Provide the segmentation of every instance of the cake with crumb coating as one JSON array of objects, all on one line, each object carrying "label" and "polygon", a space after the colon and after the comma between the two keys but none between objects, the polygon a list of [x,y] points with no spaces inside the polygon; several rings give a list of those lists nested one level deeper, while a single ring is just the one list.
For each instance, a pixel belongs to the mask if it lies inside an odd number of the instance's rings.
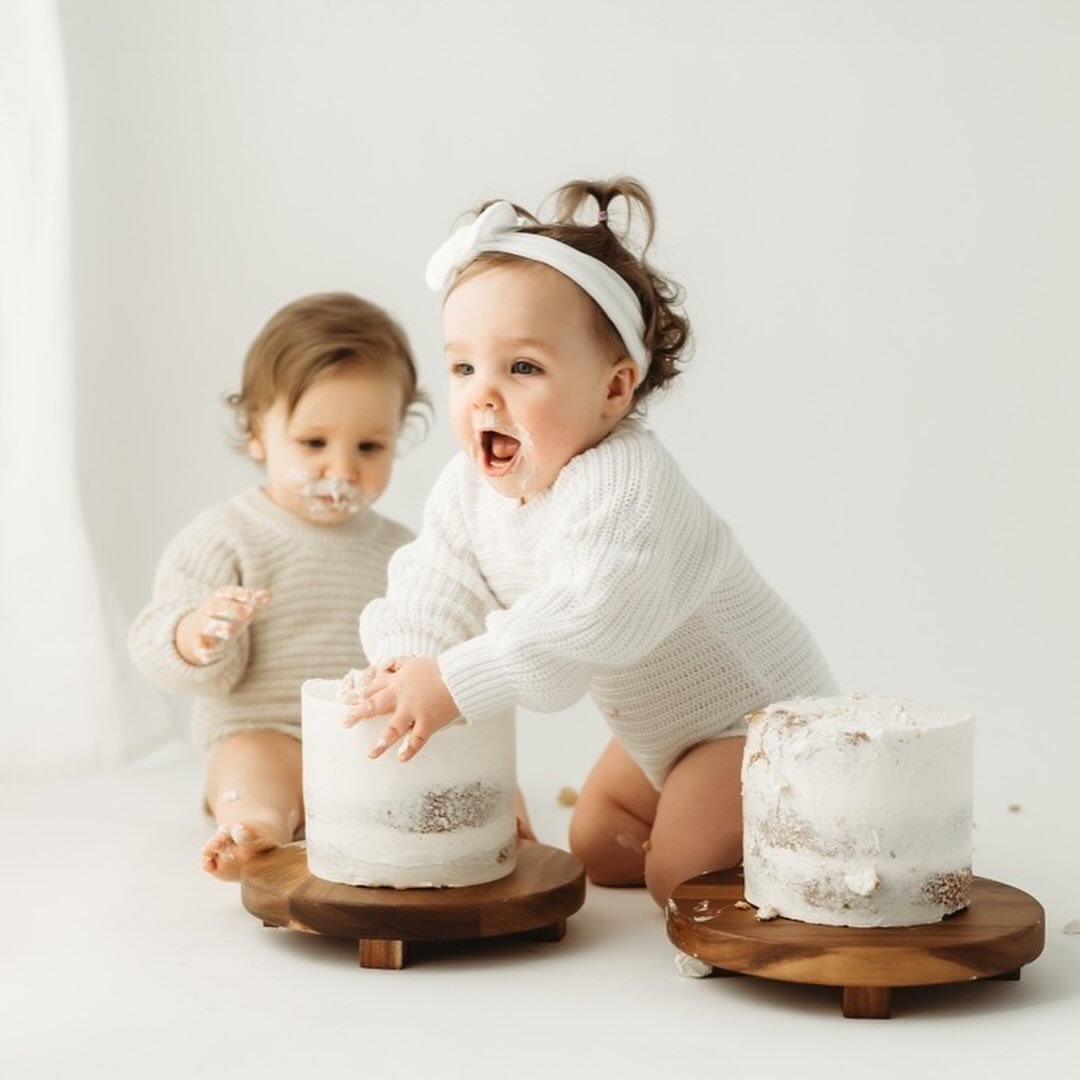
[{"label": "cake with crumb coating", "polygon": [[810,923],[858,927],[907,926],[932,923],[968,906],[972,879],[973,716],[932,711],[907,701],[853,694],[848,697],[808,698],[778,702],[750,715],[742,768],[745,896],[762,917],[781,916]]},{"label": "cake with crumb coating", "polygon": [[392,751],[372,760],[367,751],[386,727],[387,717],[363,721],[348,729],[342,724],[348,708],[341,699],[341,680],[310,679],[302,687],[303,780],[307,858],[310,873],[326,881],[372,887],[415,888],[477,885],[505,877],[515,869],[517,845],[515,802],[515,731],[512,715],[487,723],[452,725],[439,731],[413,760],[403,764]]}]

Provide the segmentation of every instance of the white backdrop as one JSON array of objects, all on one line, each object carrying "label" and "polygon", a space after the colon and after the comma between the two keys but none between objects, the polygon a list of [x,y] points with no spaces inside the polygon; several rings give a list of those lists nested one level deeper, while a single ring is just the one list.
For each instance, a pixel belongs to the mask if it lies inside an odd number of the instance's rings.
[{"label": "white backdrop", "polygon": [[[978,799],[1047,799],[1046,763],[1075,772],[1077,715],[1068,672],[1076,670],[1078,393],[1080,6],[1063,2],[612,2],[482,3],[213,0],[64,0],[61,8],[71,96],[80,454],[91,536],[130,615],[143,603],[164,542],[197,511],[257,476],[227,445],[223,395],[236,387],[244,348],[279,305],[307,291],[350,288],[387,306],[408,326],[439,412],[432,435],[403,459],[381,510],[415,526],[426,490],[449,453],[435,300],[423,287],[423,262],[463,210],[494,194],[530,205],[567,178],[631,172],[648,184],[660,208],[656,262],[684,284],[698,348],[685,376],[650,418],[714,507],[731,522],[754,561],[815,631],[842,684],[974,711],[979,718]],[[605,736],[598,716],[585,704],[562,717],[522,721],[522,775],[527,791],[578,783]]]},{"label": "white backdrop", "polygon": [[168,712],[129,667],[123,641],[125,614],[118,610],[109,581],[98,572],[84,522],[76,468],[76,400],[71,297],[67,101],[58,17],[53,0],[6,0],[0,6],[0,674],[3,684],[0,729],[0,776],[4,781],[52,778],[109,768],[142,754],[171,733]]}]

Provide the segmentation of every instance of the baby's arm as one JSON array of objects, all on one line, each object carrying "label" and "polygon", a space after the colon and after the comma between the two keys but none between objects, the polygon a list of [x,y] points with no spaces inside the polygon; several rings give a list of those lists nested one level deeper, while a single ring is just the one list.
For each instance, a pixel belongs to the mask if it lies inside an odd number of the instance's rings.
[{"label": "baby's arm", "polygon": [[389,563],[387,595],[369,603],[362,614],[360,624],[362,649],[372,663],[369,682],[346,699],[354,706],[347,719],[348,724],[377,715],[392,716],[382,739],[371,750],[376,757],[402,735],[410,733],[399,754],[407,761],[433,732],[456,719],[460,711],[443,682],[435,657],[446,649],[483,632],[485,615],[498,605],[476,561],[461,509],[461,478],[468,464],[460,454],[442,472],[426,503],[420,536],[397,551]]},{"label": "baby's arm", "polygon": [[[727,530],[686,482],[670,458],[653,444],[621,443],[575,461],[572,473],[560,482],[560,509],[542,546],[543,581],[506,609],[490,610],[482,628],[467,639],[448,644],[438,655],[437,665],[428,658],[385,664],[375,673],[353,718],[390,713],[389,740],[411,733],[401,754],[406,760],[431,733],[447,722],[443,693],[448,692],[458,711],[470,719],[493,717],[520,704],[538,711],[556,711],[581,698],[598,672],[626,667],[648,654],[700,605],[725,569],[729,547]],[[414,582],[418,596],[428,578],[424,572]],[[440,679],[430,678],[436,665]]]},{"label": "baby's arm", "polygon": [[556,711],[582,698],[597,673],[624,668],[646,656],[698,607],[726,569],[728,530],[690,487],[668,455],[652,442],[621,440],[574,460],[560,479],[560,510],[539,551],[544,579],[509,608],[488,614],[485,633],[445,650],[438,659],[444,681],[463,714],[476,720],[518,704],[539,711]]},{"label": "baby's arm", "polygon": [[389,562],[386,596],[369,602],[359,619],[362,650],[372,665],[378,667],[407,656],[437,656],[442,650],[483,632],[485,615],[498,605],[477,564],[460,507],[462,469],[470,466],[460,454],[444,468],[425,504],[422,526],[418,538],[398,549]]},{"label": "baby's arm", "polygon": [[256,589],[240,593],[253,603],[236,601],[235,596],[220,597],[219,590],[242,590],[239,557],[209,511],[187,527],[170,543],[162,557],[155,576],[152,600],[134,621],[127,642],[134,663],[147,678],[169,692],[198,695],[223,695],[237,685],[247,665],[249,640],[247,630],[255,608],[266,602],[266,596],[255,597]]}]

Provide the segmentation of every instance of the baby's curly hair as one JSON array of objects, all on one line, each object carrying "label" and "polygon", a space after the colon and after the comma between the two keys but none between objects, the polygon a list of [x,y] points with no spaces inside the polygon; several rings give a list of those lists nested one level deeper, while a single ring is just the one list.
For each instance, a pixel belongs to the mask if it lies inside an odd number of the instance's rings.
[{"label": "baby's curly hair", "polygon": [[326,374],[357,366],[383,371],[400,380],[403,390],[403,420],[420,419],[425,425],[430,414],[430,399],[418,386],[416,366],[408,339],[400,325],[382,308],[349,292],[318,293],[297,299],[279,310],[260,331],[246,353],[240,392],[227,395],[225,400],[234,412],[237,430],[236,447],[242,450],[254,433],[257,420],[279,396],[284,398],[290,414],[309,385]]},{"label": "baby's curly hair", "polygon": [[[643,340],[650,359],[648,369],[634,396],[635,409],[650,395],[668,384],[682,372],[678,365],[687,361],[691,336],[689,322],[684,313],[676,309],[683,302],[683,289],[671,279],[654,270],[645,257],[655,232],[656,217],[653,202],[645,187],[633,177],[621,176],[608,181],[574,180],[562,185],[546,201],[555,201],[555,217],[543,223],[535,215],[514,204],[519,215],[533,224],[522,227],[521,232],[551,237],[605,263],[625,280],[640,301],[644,322]],[[458,274],[452,288],[481,268],[521,261],[517,256],[496,252],[481,253]],[[609,218],[609,206],[620,197],[626,204],[625,228],[617,235]],[[638,255],[627,247],[630,230],[640,217],[644,227],[644,242]],[[589,199],[596,203],[595,224],[582,224],[578,218]],[[619,336],[612,323],[594,302],[602,326],[619,342]],[[477,215],[495,200],[490,200],[476,210]]]}]

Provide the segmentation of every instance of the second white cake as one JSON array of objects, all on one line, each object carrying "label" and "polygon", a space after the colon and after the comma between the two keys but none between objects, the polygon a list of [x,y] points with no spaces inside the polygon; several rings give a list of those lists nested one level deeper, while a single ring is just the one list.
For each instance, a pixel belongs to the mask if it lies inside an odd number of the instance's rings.
[{"label": "second white cake", "polygon": [[516,851],[515,782],[515,729],[512,715],[491,723],[450,726],[439,731],[413,760],[402,764],[392,749],[373,761],[366,752],[386,726],[386,718],[363,721],[348,729],[341,724],[347,708],[339,699],[340,680],[312,679],[302,686],[302,739],[307,858],[311,873],[325,880],[354,885],[406,888],[474,885],[496,880],[514,871]]},{"label": "second white cake", "polygon": [[938,713],[905,701],[853,695],[849,698],[798,699],[775,704],[750,716],[743,765],[744,865],[746,900],[758,907],[761,918],[777,915],[812,923],[852,926],[903,926],[934,922],[968,905],[972,872],[973,717]]}]

